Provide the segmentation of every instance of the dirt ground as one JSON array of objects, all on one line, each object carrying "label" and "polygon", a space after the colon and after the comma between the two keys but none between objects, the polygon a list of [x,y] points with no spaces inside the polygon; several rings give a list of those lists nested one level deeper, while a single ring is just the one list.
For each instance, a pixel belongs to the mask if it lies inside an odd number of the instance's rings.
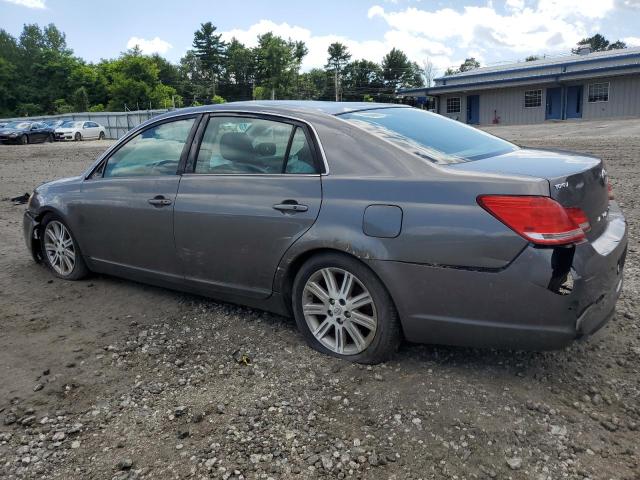
[{"label": "dirt ground", "polygon": [[[81,282],[61,282],[30,260],[22,236],[22,206],[13,206],[6,198],[32,191],[40,182],[81,172],[110,142],[96,142],[0,147],[0,478],[210,478],[285,479],[340,478],[369,479],[640,479],[640,343],[638,291],[640,280],[638,246],[640,167],[640,120],[488,128],[491,132],[525,145],[557,147],[602,155],[630,226],[630,246],[626,269],[626,285],[614,320],[596,336],[557,352],[535,353],[405,345],[391,362],[369,368],[328,358],[307,348],[290,319],[100,275]],[[236,361],[240,353],[251,358],[249,365]]]}]

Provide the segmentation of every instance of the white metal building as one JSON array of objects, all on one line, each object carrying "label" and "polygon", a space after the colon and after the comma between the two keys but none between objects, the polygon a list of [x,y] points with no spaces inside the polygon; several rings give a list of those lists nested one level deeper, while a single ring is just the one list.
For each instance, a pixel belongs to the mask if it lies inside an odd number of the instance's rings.
[{"label": "white metal building", "polygon": [[632,48],[590,53],[587,47],[578,54],[478,69],[435,79],[435,86],[429,88],[407,89],[399,91],[401,95],[417,97],[435,97],[436,112],[469,124],[527,124],[543,122],[547,120],[590,119],[640,116],[640,48]]}]

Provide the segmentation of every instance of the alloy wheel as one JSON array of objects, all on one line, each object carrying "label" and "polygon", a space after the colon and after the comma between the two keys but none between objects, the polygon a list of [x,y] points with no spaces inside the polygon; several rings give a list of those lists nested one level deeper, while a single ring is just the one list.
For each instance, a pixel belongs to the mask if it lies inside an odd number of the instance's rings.
[{"label": "alloy wheel", "polygon": [[44,248],[50,265],[59,275],[66,276],[72,274],[76,261],[76,252],[70,232],[61,222],[54,220],[46,225],[44,236]]},{"label": "alloy wheel", "polygon": [[369,291],[355,275],[341,268],[327,267],[317,271],[310,276],[303,289],[302,307],[304,318],[313,336],[326,348],[340,355],[355,355],[364,351],[373,341],[378,325],[378,317],[375,304]]}]

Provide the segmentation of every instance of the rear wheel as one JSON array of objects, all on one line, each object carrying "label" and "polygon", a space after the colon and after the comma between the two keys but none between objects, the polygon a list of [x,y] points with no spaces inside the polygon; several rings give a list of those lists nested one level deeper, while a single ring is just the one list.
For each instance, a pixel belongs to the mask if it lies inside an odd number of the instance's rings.
[{"label": "rear wheel", "polygon": [[54,215],[47,215],[41,225],[41,240],[42,256],[46,264],[57,277],[68,280],[78,280],[85,277],[89,272],[79,248],[68,227],[60,218]]},{"label": "rear wheel", "polygon": [[53,140],[53,136],[54,135],[50,134],[46,137],[45,141],[46,143],[50,143],[53,142],[54,138]]},{"label": "rear wheel", "polygon": [[298,327],[310,346],[321,352],[358,363],[373,364],[386,360],[396,351],[401,339],[401,332],[395,307],[385,287],[371,270],[356,259],[341,254],[327,253],[314,256],[302,266],[295,279],[293,289],[293,308]]},{"label": "rear wheel", "polygon": [[23,134],[20,138],[20,143],[23,145],[25,145],[29,143],[29,139],[27,135],[25,134]]},{"label": "rear wheel", "polygon": [[74,140],[77,141],[81,141],[82,139],[82,134],[81,136],[80,132],[76,132],[75,137],[74,135]]},{"label": "rear wheel", "polygon": [[99,140],[104,140],[105,138],[105,133],[101,131],[99,134]]}]

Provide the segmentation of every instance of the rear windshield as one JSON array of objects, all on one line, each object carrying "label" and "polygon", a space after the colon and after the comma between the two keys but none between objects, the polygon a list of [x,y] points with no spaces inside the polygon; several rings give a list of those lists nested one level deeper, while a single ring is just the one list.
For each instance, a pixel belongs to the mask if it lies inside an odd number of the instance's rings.
[{"label": "rear windshield", "polygon": [[384,108],[340,114],[339,117],[399,146],[427,160],[441,164],[447,164],[471,161],[498,155],[517,150],[517,146],[472,127],[436,114],[413,108],[399,108]]}]

